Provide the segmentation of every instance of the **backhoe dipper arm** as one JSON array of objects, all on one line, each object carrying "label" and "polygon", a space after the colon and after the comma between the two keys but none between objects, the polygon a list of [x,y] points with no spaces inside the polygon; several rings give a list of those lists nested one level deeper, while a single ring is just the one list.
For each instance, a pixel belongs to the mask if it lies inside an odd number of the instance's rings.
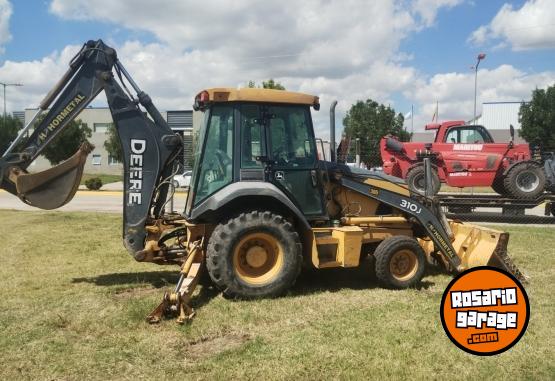
[{"label": "backhoe dipper arm", "polygon": [[[104,89],[122,147],[124,160],[124,217],[123,236],[125,248],[139,261],[143,255],[136,255],[145,249],[146,226],[149,221],[160,217],[170,185],[168,179],[172,174],[174,161],[181,147],[179,136],[173,133],[147,94],[141,91],[117,59],[116,51],[99,41],[88,41],[70,63],[70,68],[40,104],[39,110],[0,159],[0,173],[1,187],[14,194],[30,205],[46,209],[58,208],[71,200],[78,186],[86,156],[93,149],[85,143],[73,157],[53,168],[41,173],[30,174],[25,170],[40,154],[44,148]],[[53,104],[37,124],[28,138],[23,138],[41,113]],[[122,75],[136,91],[138,101],[127,91]],[[145,108],[152,121],[139,107],[139,103]],[[114,76],[114,71],[119,78],[120,85]]]}]

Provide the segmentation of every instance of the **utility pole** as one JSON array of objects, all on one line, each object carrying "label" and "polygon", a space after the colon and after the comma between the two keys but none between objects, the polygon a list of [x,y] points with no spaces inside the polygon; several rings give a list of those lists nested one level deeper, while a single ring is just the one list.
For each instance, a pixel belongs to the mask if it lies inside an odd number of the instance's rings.
[{"label": "utility pole", "polygon": [[413,106],[411,103],[411,141],[412,139],[413,131],[414,131],[413,127],[414,117],[414,113]]},{"label": "utility pole", "polygon": [[356,165],[359,169],[361,164],[360,147],[360,138],[356,138],[355,143],[355,159]]},{"label": "utility pole", "polygon": [[3,111],[3,117],[4,127],[6,124],[6,114],[7,116],[6,109],[6,87],[9,86],[16,86],[18,87],[23,86],[22,84],[18,83],[6,83],[0,82],[0,86],[1,84],[3,87],[3,102],[4,106]]},{"label": "utility pole", "polygon": [[480,53],[477,57],[477,62],[475,66],[475,79],[474,98],[474,107],[473,120],[473,124],[476,124],[476,110],[477,90],[477,77],[478,67],[481,60],[485,59],[486,55],[485,53]]}]

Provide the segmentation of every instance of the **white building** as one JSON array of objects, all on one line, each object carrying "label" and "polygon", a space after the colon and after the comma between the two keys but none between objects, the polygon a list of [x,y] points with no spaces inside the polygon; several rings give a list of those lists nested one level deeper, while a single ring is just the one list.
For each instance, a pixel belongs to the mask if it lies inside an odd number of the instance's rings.
[{"label": "white building", "polygon": [[522,102],[486,102],[482,104],[482,113],[476,120],[476,124],[485,126],[489,130],[508,130],[510,125],[512,124],[516,130],[520,129],[521,125],[519,121],[519,112]]},{"label": "white building", "polygon": [[[492,136],[495,142],[510,142],[510,137],[509,128],[512,123],[515,129],[515,143],[525,143],[524,139],[520,138],[518,131],[521,127],[519,120],[519,112],[522,102],[486,102],[482,104],[482,114],[476,118],[474,123],[471,119],[467,124],[472,124],[481,125],[487,128]],[[418,142],[432,142],[436,132],[427,132],[415,132],[413,135],[413,141]]]}]

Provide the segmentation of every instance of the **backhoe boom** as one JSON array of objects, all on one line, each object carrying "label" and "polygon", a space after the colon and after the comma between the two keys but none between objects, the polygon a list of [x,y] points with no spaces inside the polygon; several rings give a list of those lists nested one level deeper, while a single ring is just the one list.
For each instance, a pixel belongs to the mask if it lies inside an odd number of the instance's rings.
[{"label": "backhoe boom", "polygon": [[[172,174],[175,158],[181,148],[181,140],[169,127],[146,93],[142,92],[117,58],[116,51],[104,44],[101,40],[87,42],[72,60],[68,70],[40,104],[39,109],[32,121],[25,127],[0,160],[1,187],[33,206],[45,209],[58,208],[71,200],[78,186],[87,154],[93,149],[86,144],[71,158],[58,166],[41,173],[29,174],[26,169],[41,153],[48,144],[101,92],[105,92],[110,111],[122,146],[124,158],[124,222],[123,233],[124,245],[136,259],[142,259],[136,254],[143,251],[147,234],[145,226],[149,220],[160,218],[170,184],[168,179]],[[124,85],[124,76],[136,93],[137,101]],[[145,108],[152,120],[139,108],[139,104]],[[31,136],[24,138],[25,134],[34,126]],[[119,84],[114,74],[119,78]]]}]

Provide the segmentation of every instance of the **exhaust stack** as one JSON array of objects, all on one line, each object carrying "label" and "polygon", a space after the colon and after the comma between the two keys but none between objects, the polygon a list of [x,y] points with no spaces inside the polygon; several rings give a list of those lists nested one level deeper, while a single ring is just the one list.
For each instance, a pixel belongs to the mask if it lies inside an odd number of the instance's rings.
[{"label": "exhaust stack", "polygon": [[333,100],[330,106],[330,156],[331,162],[336,162],[337,156],[336,158],[335,136],[335,108],[337,104],[337,100]]}]

